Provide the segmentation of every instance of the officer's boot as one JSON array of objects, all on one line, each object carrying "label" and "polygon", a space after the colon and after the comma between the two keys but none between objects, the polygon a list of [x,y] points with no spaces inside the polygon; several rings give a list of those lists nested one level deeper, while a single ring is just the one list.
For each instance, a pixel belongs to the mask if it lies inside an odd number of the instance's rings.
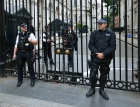
[{"label": "officer's boot", "polygon": [[86,96],[89,97],[93,95],[94,93],[95,95],[95,89],[97,80],[96,75],[95,73],[91,71],[90,74],[90,78],[91,86],[90,90],[86,93]]},{"label": "officer's boot", "polygon": [[109,100],[109,99],[108,95],[104,92],[104,88],[106,83],[107,75],[102,75],[104,76],[100,76],[100,87],[99,92],[102,97],[107,100]]},{"label": "officer's boot", "polygon": [[95,95],[95,88],[96,84],[91,83],[91,88],[90,89],[86,94],[87,97],[89,97],[93,95],[94,93]]},{"label": "officer's boot", "polygon": [[50,64],[55,64],[53,61],[53,59],[50,59]]}]

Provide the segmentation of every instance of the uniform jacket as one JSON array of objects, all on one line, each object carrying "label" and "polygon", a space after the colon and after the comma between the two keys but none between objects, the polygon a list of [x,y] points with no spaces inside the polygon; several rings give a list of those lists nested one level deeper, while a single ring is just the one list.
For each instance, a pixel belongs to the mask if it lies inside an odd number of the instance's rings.
[{"label": "uniform jacket", "polygon": [[69,33],[68,35],[69,31],[68,32],[64,37],[64,40],[67,40],[68,44],[70,44],[74,46],[76,52],[77,50],[77,43],[78,39],[76,34],[72,29],[70,35]]},{"label": "uniform jacket", "polygon": [[51,41],[51,33],[49,32],[44,32],[45,35],[43,35],[43,42],[47,42],[47,39],[50,39]]},{"label": "uniform jacket", "polygon": [[106,57],[112,55],[116,49],[116,36],[114,32],[110,30],[108,30],[106,29],[105,31],[97,30],[91,33],[89,43],[89,48],[92,54],[96,55],[96,53],[104,53],[102,54]]}]

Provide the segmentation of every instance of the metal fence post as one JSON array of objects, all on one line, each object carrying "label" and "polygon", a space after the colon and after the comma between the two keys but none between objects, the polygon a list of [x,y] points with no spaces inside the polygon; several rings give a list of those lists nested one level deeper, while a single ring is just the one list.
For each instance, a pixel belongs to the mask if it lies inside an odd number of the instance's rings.
[{"label": "metal fence post", "polygon": [[2,57],[3,59],[2,55],[3,57],[2,52],[3,54],[3,46],[2,48],[3,41],[4,29],[3,25],[4,27],[4,0],[0,0],[0,77],[3,77],[4,75],[4,63]]},{"label": "metal fence post", "polygon": [[[140,2],[138,2],[138,41],[140,41],[140,18],[139,20],[140,16]],[[140,42],[138,42],[138,69],[139,71],[140,69],[140,65],[139,67],[140,63]],[[138,82],[139,84],[138,87],[140,91],[140,72],[138,71]]]}]

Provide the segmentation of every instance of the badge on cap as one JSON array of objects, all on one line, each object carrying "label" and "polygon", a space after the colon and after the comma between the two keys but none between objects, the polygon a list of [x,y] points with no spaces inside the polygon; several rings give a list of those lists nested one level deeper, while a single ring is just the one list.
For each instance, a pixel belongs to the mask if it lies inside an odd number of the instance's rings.
[{"label": "badge on cap", "polygon": [[106,23],[108,22],[104,19],[101,19],[96,22],[98,23]]},{"label": "badge on cap", "polygon": [[22,23],[21,22],[20,27],[27,27],[27,24],[26,23]]}]

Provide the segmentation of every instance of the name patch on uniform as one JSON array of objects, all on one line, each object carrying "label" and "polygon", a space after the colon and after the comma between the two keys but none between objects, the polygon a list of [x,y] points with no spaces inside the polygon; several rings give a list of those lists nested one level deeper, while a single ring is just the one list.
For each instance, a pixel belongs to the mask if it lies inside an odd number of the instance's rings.
[{"label": "name patch on uniform", "polygon": [[106,36],[110,36],[110,34],[106,34]]}]

